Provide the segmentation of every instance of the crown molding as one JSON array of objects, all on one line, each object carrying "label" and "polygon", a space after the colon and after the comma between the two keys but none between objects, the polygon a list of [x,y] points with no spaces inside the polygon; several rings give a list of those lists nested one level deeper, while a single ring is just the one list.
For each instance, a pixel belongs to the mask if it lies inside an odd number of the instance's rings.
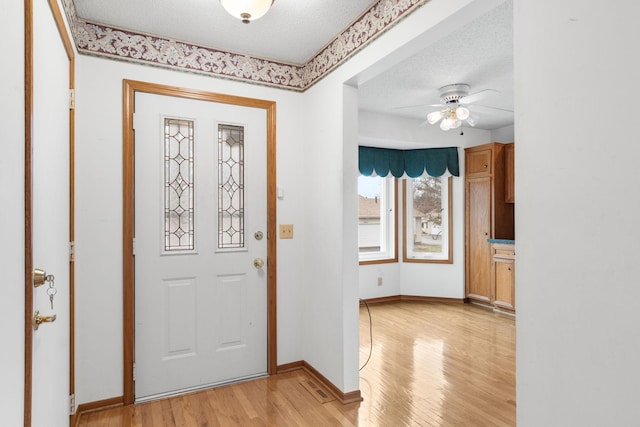
[{"label": "crown molding", "polygon": [[202,74],[302,92],[316,83],[364,47],[419,7],[425,4],[430,0],[379,0],[322,48],[305,64],[292,64],[231,52],[225,51],[90,22],[82,20],[77,16],[73,0],[62,0],[75,45],[79,53]]}]

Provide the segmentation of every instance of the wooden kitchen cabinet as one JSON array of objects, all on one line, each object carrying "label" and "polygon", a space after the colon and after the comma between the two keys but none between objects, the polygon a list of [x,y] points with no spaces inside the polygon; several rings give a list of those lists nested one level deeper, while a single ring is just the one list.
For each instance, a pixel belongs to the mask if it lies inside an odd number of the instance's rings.
[{"label": "wooden kitchen cabinet", "polygon": [[514,170],[514,143],[510,143],[505,145],[504,149],[505,161],[505,201],[508,203],[515,203],[515,193]]},{"label": "wooden kitchen cabinet", "polygon": [[467,178],[466,183],[466,231],[466,297],[482,302],[490,303],[490,272],[491,254],[487,240],[490,236],[491,230],[491,177],[487,176],[476,178]]},{"label": "wooden kitchen cabinet", "polygon": [[493,300],[491,275],[492,259],[491,246],[487,239],[514,239],[514,204],[506,203],[504,195],[505,177],[504,144],[500,143],[492,143],[465,149],[465,295],[467,300],[490,305]]},{"label": "wooden kitchen cabinet", "polygon": [[491,247],[493,256],[491,266],[492,298],[491,302],[496,309],[513,313],[515,312],[515,246],[511,244],[492,243]]},{"label": "wooden kitchen cabinet", "polygon": [[492,148],[488,147],[485,147],[474,150],[466,151],[466,158],[465,162],[466,168],[466,177],[488,176],[492,173],[493,159],[492,161],[493,153]]}]

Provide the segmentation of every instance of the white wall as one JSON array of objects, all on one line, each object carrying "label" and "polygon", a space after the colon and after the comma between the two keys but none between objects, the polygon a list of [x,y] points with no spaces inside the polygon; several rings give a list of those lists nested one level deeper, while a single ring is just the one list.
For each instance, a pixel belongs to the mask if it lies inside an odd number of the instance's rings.
[{"label": "white wall", "polygon": [[491,131],[491,142],[500,142],[507,143],[514,142],[515,126],[511,125],[500,128]]},{"label": "white wall", "polygon": [[[640,6],[636,1],[622,0],[614,3],[577,1],[516,1],[514,6],[516,144],[516,221],[518,254],[516,264],[518,321],[517,326],[517,426],[638,426],[638,413],[640,296],[638,256],[640,252],[640,192],[637,187],[640,144],[635,130],[634,101],[640,97],[640,56],[638,52]],[[554,120],[548,112],[562,110],[562,120]]]},{"label": "white wall", "polygon": [[[360,265],[358,269],[358,277],[359,289],[358,296],[362,299],[369,299],[390,296],[394,296],[402,294],[400,278],[400,263],[386,263],[382,264],[378,264]],[[382,278],[382,284],[378,286],[378,278]],[[399,249],[400,253],[399,258],[402,259],[401,249]]]},{"label": "white wall", "polygon": [[305,280],[302,270],[305,233],[302,221],[304,193],[308,191],[302,178],[306,172],[302,165],[304,133],[301,127],[301,94],[186,73],[84,56],[77,57],[76,130],[76,219],[76,394],[78,403],[90,402],[122,395],[122,210],[122,79],[131,79],[277,101],[277,183],[284,191],[284,199],[277,201],[277,221],[295,225],[295,239],[278,241],[278,365],[301,359],[299,344],[300,326],[300,288]]},{"label": "white wall", "polygon": [[[304,226],[306,235],[305,260],[304,264],[305,280],[301,283],[302,298],[300,302],[305,315],[302,320],[303,335],[302,340],[302,358],[310,363],[338,387],[343,387],[343,314],[343,241],[345,228],[343,222],[344,203],[343,196],[343,181],[342,110],[342,86],[338,80],[330,88],[317,86],[304,94],[305,121],[304,125],[306,142],[304,161],[306,184],[310,190],[305,196]],[[354,215],[354,219],[357,229],[357,219]],[[320,119],[314,121],[314,115]]]},{"label": "white wall", "polygon": [[23,425],[24,365],[24,178],[24,47],[23,43],[24,19],[22,2],[9,2],[3,6],[0,30],[0,39],[10,42],[3,51],[3,80],[0,86],[0,114],[2,118],[3,130],[2,156],[0,156],[0,182],[5,183],[0,194],[0,204],[4,207],[1,215],[3,226],[2,236],[3,240],[0,250],[0,262],[2,274],[2,295],[0,299],[0,340],[2,347],[0,354],[0,411],[3,425],[14,426]]},{"label": "white wall", "polygon": [[[427,296],[459,299],[464,298],[464,148],[491,142],[493,137],[491,132],[478,129],[465,129],[463,135],[456,131],[443,132],[438,126],[420,126],[421,121],[376,113],[361,111],[359,115],[359,140],[362,145],[407,149],[446,147],[458,147],[460,166],[460,177],[453,177],[453,264],[402,263],[403,236],[402,231],[402,224],[404,217],[402,210],[402,203],[399,203],[399,264],[389,264],[365,265],[359,267],[360,298],[374,298],[386,296],[401,295]],[[378,275],[383,275],[383,286],[376,285]],[[399,191],[401,198],[401,185]]]}]

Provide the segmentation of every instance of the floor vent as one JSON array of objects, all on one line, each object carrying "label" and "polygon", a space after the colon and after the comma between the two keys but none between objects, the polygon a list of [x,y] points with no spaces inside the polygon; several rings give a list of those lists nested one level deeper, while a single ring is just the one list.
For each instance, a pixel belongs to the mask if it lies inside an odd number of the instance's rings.
[{"label": "floor vent", "polygon": [[316,381],[312,380],[304,380],[300,382],[304,388],[308,391],[321,403],[326,403],[335,400],[335,397],[330,393],[323,387],[319,385]]}]

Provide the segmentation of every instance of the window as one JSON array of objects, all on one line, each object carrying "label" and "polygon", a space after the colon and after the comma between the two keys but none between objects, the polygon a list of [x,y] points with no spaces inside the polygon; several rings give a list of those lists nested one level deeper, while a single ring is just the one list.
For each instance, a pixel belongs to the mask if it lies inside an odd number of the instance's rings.
[{"label": "window", "polygon": [[452,177],[435,177],[424,175],[414,179],[405,179],[403,187],[403,206],[405,214],[404,229],[404,241],[403,262],[414,262],[453,263],[451,239],[452,235],[452,221],[450,213],[452,212]]},{"label": "window", "polygon": [[358,227],[359,258],[361,264],[367,264],[391,262],[397,262],[397,235],[396,231],[397,225],[397,180],[392,177],[384,178],[378,177],[360,176],[358,183],[358,194],[359,204]]}]

